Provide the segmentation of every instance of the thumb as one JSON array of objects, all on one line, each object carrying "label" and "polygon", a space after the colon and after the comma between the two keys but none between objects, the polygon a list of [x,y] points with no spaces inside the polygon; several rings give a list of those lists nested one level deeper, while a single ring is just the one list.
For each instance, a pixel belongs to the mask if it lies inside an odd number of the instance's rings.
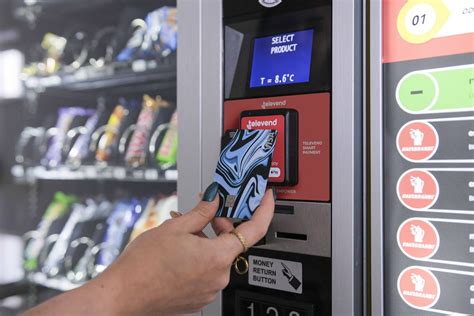
[{"label": "thumb", "polygon": [[179,224],[181,229],[189,233],[196,233],[202,231],[214,218],[216,213],[219,206],[219,202],[218,191],[219,187],[218,183],[214,182],[206,189],[203,195],[203,200],[198,203],[192,210],[183,216],[179,218],[180,222]]}]

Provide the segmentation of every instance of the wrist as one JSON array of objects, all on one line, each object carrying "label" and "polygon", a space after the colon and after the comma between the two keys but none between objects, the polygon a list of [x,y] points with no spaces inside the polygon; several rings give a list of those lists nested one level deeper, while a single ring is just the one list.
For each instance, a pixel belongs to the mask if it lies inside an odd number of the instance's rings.
[{"label": "wrist", "polygon": [[79,289],[85,292],[90,298],[91,309],[94,311],[93,315],[115,316],[122,315],[127,315],[127,300],[123,294],[125,292],[120,283],[122,278],[116,277],[110,273],[111,271],[106,270],[106,271]]}]

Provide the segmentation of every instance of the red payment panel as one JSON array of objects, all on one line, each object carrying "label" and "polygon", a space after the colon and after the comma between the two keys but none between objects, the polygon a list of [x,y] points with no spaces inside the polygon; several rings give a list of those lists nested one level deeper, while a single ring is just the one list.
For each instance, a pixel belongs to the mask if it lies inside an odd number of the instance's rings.
[{"label": "red payment panel", "polygon": [[[297,111],[299,119],[298,130],[298,184],[294,186],[282,187],[277,187],[278,198],[284,200],[315,201],[330,201],[330,148],[330,127],[330,93],[325,93],[312,94],[225,101],[224,106],[224,130],[246,128],[248,124],[253,129],[275,129],[282,133],[285,129],[284,117],[280,115],[245,118],[241,125],[241,112],[252,110],[292,109]],[[275,163],[272,167],[279,167],[284,160],[283,148],[286,144],[278,139],[274,159]],[[284,174],[279,174],[278,179],[284,178]],[[273,177],[272,181],[278,182]],[[285,169],[281,166],[281,172]]]}]

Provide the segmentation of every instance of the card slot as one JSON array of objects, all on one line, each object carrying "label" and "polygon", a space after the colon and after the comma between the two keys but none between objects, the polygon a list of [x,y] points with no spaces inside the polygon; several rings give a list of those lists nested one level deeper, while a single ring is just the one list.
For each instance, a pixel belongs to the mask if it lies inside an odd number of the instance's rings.
[{"label": "card slot", "polygon": [[294,240],[303,241],[307,241],[308,238],[306,234],[289,233],[285,232],[275,232],[275,238],[280,239]]},{"label": "card slot", "polygon": [[275,213],[280,214],[290,215],[294,215],[295,212],[294,207],[295,206],[287,205],[276,205],[275,208]]}]

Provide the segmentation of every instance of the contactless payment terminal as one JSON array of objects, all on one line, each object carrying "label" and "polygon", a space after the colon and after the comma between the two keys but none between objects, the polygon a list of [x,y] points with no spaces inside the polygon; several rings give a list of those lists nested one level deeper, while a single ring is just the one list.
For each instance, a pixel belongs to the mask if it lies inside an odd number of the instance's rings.
[{"label": "contactless payment terminal", "polygon": [[278,130],[278,135],[275,150],[269,176],[269,181],[274,185],[283,185],[290,186],[298,183],[298,111],[290,109],[276,109],[274,110],[262,110],[246,111],[241,113],[241,129],[252,130]]}]

